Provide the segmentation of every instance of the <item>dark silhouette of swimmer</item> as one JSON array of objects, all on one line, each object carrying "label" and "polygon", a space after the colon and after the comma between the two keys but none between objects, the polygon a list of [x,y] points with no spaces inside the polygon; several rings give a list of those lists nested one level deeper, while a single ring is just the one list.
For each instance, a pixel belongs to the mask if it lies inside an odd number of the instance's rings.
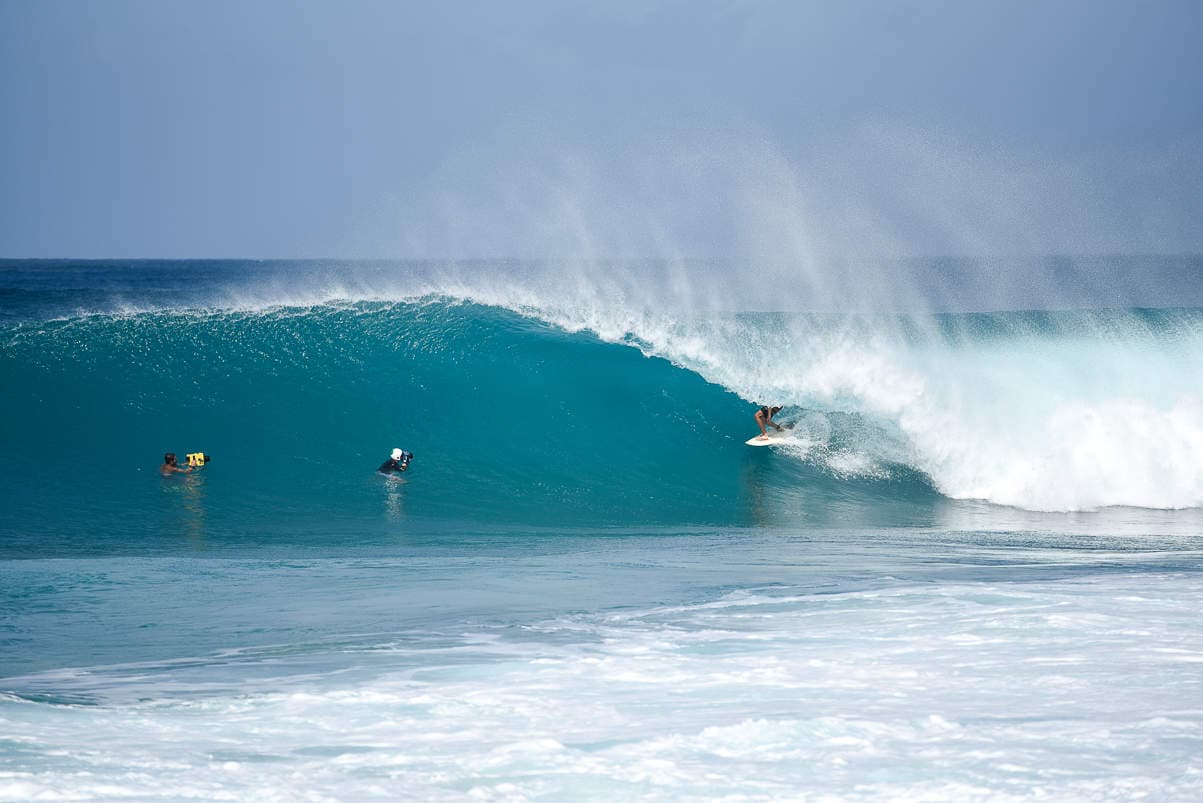
[{"label": "dark silhouette of swimmer", "polygon": [[414,456],[412,453],[398,448],[394,448],[389,459],[384,462],[377,470],[379,473],[388,474],[406,471]]}]

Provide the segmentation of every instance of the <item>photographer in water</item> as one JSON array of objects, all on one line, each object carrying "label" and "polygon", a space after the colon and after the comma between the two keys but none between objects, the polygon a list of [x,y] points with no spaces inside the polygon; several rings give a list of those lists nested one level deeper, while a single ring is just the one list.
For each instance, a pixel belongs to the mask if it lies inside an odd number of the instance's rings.
[{"label": "photographer in water", "polygon": [[387,460],[377,469],[378,473],[387,474],[406,471],[414,456],[409,452],[398,448],[394,448],[389,459]]},{"label": "photographer in water", "polygon": [[167,477],[175,473],[191,473],[202,468],[208,463],[210,458],[206,455],[202,453],[197,453],[188,455],[189,463],[188,467],[183,467],[178,465],[175,453],[166,453],[164,456],[164,462],[159,469],[162,476]]},{"label": "photographer in water", "polygon": [[166,453],[164,456],[164,462],[160,469],[160,473],[165,477],[170,476],[174,473],[190,473],[194,470],[191,466],[186,468],[178,465],[175,453]]}]

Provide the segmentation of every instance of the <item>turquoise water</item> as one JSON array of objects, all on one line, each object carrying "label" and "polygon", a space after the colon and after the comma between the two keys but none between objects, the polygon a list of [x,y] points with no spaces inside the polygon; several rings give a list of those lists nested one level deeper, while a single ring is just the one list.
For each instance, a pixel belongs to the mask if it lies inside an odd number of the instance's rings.
[{"label": "turquoise water", "polygon": [[[1082,275],[1055,262],[1043,287],[1075,287],[1072,307],[974,304],[945,288],[949,265],[907,279],[906,305],[811,309],[787,295],[771,313],[721,283],[723,271],[493,264],[465,267],[227,263],[3,263],[0,267],[0,375],[4,378],[0,523],[0,800],[42,797],[344,799],[900,799],[1196,799],[1203,790],[1197,608],[1203,552],[1203,309],[1196,263],[1168,260],[1083,305]],[[790,435],[779,448],[748,449],[753,410],[766,400],[783,404]],[[164,451],[212,453],[204,472],[163,479],[156,470]],[[395,446],[417,455],[402,479],[373,472]]]}]

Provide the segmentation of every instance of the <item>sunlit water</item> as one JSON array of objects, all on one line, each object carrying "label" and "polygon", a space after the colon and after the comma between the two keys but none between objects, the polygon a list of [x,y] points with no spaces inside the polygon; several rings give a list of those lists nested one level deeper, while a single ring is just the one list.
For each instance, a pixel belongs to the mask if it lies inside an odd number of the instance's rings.
[{"label": "sunlit water", "polygon": [[[841,320],[760,314],[636,321],[628,332],[581,331],[560,313],[435,298],[324,302],[315,306],[207,307],[203,292],[231,294],[244,267],[199,281],[188,300],[155,305],[129,288],[169,286],[176,274],[157,266],[135,281],[111,265],[73,291],[80,306],[129,303],[139,311],[68,314],[15,278],[5,312],[0,531],[0,799],[533,800],[1196,800],[1203,796],[1203,552],[1197,310]],[[745,448],[758,394],[778,393],[794,431],[783,448]],[[199,475],[160,479],[157,458],[167,449],[213,451],[214,461]],[[394,445],[418,454],[403,482],[372,473]],[[793,356],[795,371],[757,362],[761,337]]]}]

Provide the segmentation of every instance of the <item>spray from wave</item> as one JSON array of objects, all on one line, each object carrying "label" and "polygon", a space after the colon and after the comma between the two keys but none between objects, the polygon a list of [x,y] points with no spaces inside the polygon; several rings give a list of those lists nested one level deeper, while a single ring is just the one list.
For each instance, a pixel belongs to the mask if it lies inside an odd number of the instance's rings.
[{"label": "spray from wave", "polygon": [[[257,333],[230,332],[237,337],[304,338],[306,328],[320,323],[324,339],[355,338],[323,328],[358,318],[363,298],[405,300],[389,314],[422,318],[422,305],[467,303],[512,311],[569,332],[587,332],[673,363],[750,403],[782,403],[795,430],[780,452],[831,477],[855,480],[890,479],[902,468],[923,473],[943,495],[1043,511],[1077,511],[1119,506],[1171,509],[1203,506],[1203,315],[1198,309],[924,313],[802,312],[755,313],[678,309],[656,302],[670,296],[681,275],[677,264],[633,263],[598,267],[594,274],[558,270],[553,263],[476,263],[472,264],[212,266],[204,299],[197,293],[190,264],[103,269],[110,285],[125,276],[129,286],[103,288],[109,309],[196,306],[266,310],[276,323]],[[423,343],[464,337],[426,319]],[[232,325],[227,319],[214,326],[204,348],[220,353],[236,343],[223,344],[219,333]],[[721,265],[689,273],[701,288],[709,269],[721,278]],[[1171,278],[1184,267],[1172,259],[1159,266]],[[297,333],[273,331],[295,317]],[[16,324],[17,339],[29,338],[28,325]],[[519,384],[530,379],[514,373],[503,380]],[[122,271],[153,273],[158,283]],[[298,366],[321,375],[331,366]],[[172,278],[191,277],[173,291]],[[618,370],[608,360],[596,370]]]},{"label": "spray from wave", "polygon": [[[495,148],[441,169],[411,215],[426,231],[405,227],[406,253],[527,254],[543,259],[437,259],[405,262],[0,264],[8,300],[0,309],[3,321],[179,309],[286,310],[300,317],[367,302],[401,302],[407,316],[424,303],[468,303],[507,311],[663,358],[748,402],[785,404],[795,435],[780,451],[835,478],[889,478],[901,467],[924,474],[945,495],[1039,510],[1068,511],[1123,505],[1166,509],[1203,506],[1203,260],[1197,257],[1007,257],[1122,247],[1152,252],[1192,243],[1193,223],[1140,203],[1139,236],[1119,237],[1128,207],[1116,197],[1086,200],[1096,166],[1041,163],[981,151],[923,132],[877,127],[812,159],[800,158],[747,131],[633,147],[598,161],[552,143],[524,151],[529,136],[509,144],[522,158],[499,158]],[[1189,149],[1176,162],[1150,166],[1138,157],[1122,161],[1135,187],[1165,186],[1167,165],[1178,164],[1184,177],[1198,173],[1198,157]],[[938,249],[989,255],[968,260],[919,258]],[[697,259],[726,249],[733,257]]]}]

